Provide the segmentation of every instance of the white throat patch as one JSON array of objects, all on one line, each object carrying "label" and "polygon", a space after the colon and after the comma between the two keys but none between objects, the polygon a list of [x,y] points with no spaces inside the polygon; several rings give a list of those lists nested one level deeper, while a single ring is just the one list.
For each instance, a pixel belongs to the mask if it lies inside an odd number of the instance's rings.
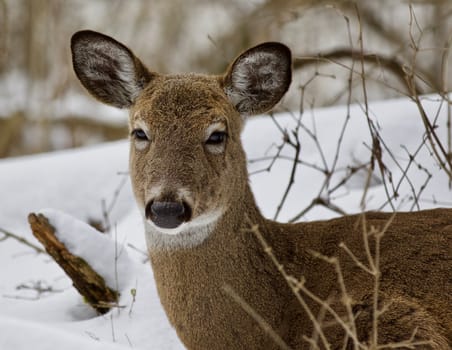
[{"label": "white throat patch", "polygon": [[187,248],[195,247],[200,244],[211,234],[223,212],[222,210],[216,210],[212,212],[204,214],[188,222],[185,222],[176,228],[172,229],[166,229],[158,227],[151,220],[144,219],[145,233],[147,245],[148,249],[164,249]]}]

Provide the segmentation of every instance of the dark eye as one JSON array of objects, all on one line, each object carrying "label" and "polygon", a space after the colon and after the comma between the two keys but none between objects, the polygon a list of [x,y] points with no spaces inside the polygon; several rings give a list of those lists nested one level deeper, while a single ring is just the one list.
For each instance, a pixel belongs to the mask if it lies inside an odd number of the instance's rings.
[{"label": "dark eye", "polygon": [[211,145],[217,145],[222,143],[226,140],[227,134],[226,132],[218,131],[217,132],[213,132],[206,141],[206,144]]},{"label": "dark eye", "polygon": [[145,132],[141,129],[136,129],[132,131],[131,135],[137,139],[138,140],[147,141],[148,139],[148,138]]}]

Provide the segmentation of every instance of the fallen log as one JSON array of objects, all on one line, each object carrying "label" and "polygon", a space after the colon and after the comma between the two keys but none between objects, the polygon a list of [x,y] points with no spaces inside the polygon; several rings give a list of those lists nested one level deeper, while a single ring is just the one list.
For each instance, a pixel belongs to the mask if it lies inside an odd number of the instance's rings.
[{"label": "fallen log", "polygon": [[32,213],[28,215],[28,220],[34,235],[42,244],[48,253],[59,265],[66,273],[72,281],[74,286],[83,297],[85,301],[93,307],[98,312],[102,314],[106,313],[112,306],[117,306],[118,296],[118,292],[108,287],[105,282],[104,278],[100,275],[82,258],[71,253],[59,239],[55,233],[55,228],[50,224],[48,219],[42,214],[36,214]]}]

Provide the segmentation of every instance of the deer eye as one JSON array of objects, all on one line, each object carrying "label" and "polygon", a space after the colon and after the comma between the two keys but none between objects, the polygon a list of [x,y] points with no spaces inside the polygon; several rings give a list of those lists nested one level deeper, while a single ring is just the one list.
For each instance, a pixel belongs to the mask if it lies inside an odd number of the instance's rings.
[{"label": "deer eye", "polygon": [[147,141],[149,140],[145,132],[141,129],[134,129],[131,134],[132,136],[138,140],[143,141]]},{"label": "deer eye", "polygon": [[218,145],[224,143],[227,137],[227,133],[222,131],[215,131],[217,132],[213,132],[206,141],[206,144],[209,145]]}]

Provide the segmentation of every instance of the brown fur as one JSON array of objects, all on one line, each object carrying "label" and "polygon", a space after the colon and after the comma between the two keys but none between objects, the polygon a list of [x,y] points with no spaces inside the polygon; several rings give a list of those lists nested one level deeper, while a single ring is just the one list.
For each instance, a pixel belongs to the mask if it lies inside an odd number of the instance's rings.
[{"label": "brown fur", "polygon": [[[224,290],[224,286],[229,286],[260,315],[292,349],[309,349],[309,344],[303,337],[311,337],[314,329],[312,323],[255,235],[250,232],[250,224],[255,224],[289,275],[306,280],[305,286],[314,294],[330,303],[342,318],[346,319],[336,272],[332,265],[313,255],[314,251],[340,260],[347,292],[352,299],[358,337],[363,344],[370,343],[373,317],[373,278],[357,266],[339,245],[342,241],[361,261],[367,264],[363,239],[363,220],[368,229],[373,226],[382,229],[393,214],[371,213],[344,217],[332,220],[294,224],[281,224],[263,218],[256,205],[247,180],[246,161],[240,138],[244,115],[256,113],[273,106],[286,91],[290,82],[290,66],[279,64],[285,60],[290,61],[288,49],[274,43],[261,45],[240,56],[224,76],[178,75],[161,75],[149,72],[129,50],[112,39],[94,32],[81,32],[74,37],[72,45],[76,71],[81,81],[94,96],[105,102],[130,108],[130,130],[143,125],[149,130],[149,142],[132,140],[130,156],[131,177],[138,206],[143,210],[154,188],[161,186],[160,197],[174,197],[177,189],[184,188],[189,195],[194,219],[213,208],[223,208],[223,213],[212,232],[202,243],[184,247],[156,246],[149,242],[150,255],[159,294],[169,319],[187,349],[277,349],[276,343]],[[452,343],[451,284],[452,208],[410,213],[397,213],[381,241],[381,281],[378,307],[388,307],[379,319],[379,344],[408,340],[416,328],[414,341],[431,340],[429,345],[419,345],[417,349],[449,349]],[[228,135],[223,153],[215,154],[208,151],[204,143],[206,128],[217,120],[225,124]],[[324,321],[326,335],[332,349],[342,349],[346,338],[343,329],[328,315]],[[131,61],[113,59],[112,67],[105,67],[110,46],[123,52]],[[308,297],[302,295],[315,315],[321,311],[319,305]],[[107,49],[98,60],[93,48],[98,41]],[[95,66],[83,66],[77,58],[89,56]],[[275,51],[279,63],[265,66]],[[260,75],[262,64],[264,73],[270,70],[275,80]],[[93,71],[106,78],[92,81]],[[119,84],[117,102],[112,85]],[[370,247],[374,255],[374,239],[370,237]],[[133,66],[136,70],[128,77],[128,69]],[[122,74],[110,74],[113,68]],[[252,75],[248,82],[243,75]],[[347,348],[354,348],[349,340]],[[275,84],[275,90],[266,91]]]}]

